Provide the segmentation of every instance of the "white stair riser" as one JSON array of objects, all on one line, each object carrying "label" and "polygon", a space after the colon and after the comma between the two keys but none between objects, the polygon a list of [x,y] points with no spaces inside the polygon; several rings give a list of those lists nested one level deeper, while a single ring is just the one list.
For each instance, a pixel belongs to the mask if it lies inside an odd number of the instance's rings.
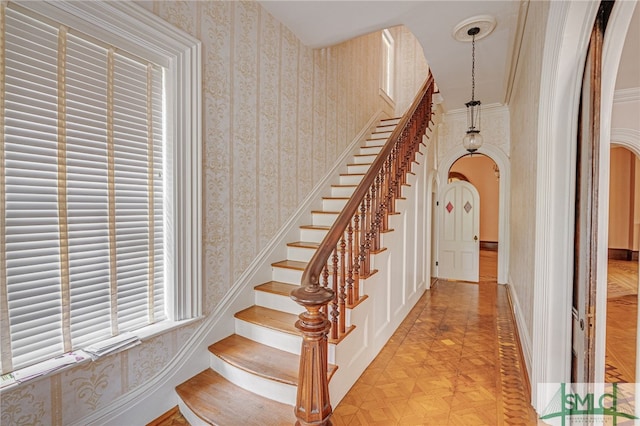
[{"label": "white stair riser", "polygon": [[385,139],[389,138],[390,135],[391,137],[392,132],[390,131],[385,131],[387,132],[375,133],[371,134],[370,139]]},{"label": "white stair riser", "polygon": [[180,412],[187,421],[189,425],[194,426],[211,426],[210,423],[206,422],[194,413],[191,410],[184,402],[181,398],[178,398],[178,406]]},{"label": "white stair riser", "polygon": [[368,147],[364,146],[366,147],[361,147],[359,150],[359,154],[364,155],[376,155],[380,152],[381,148],[376,146],[370,147]]},{"label": "white stair riser", "polygon": [[287,333],[240,320],[235,318],[235,333],[241,336],[255,341],[262,344],[267,345],[285,351],[299,355],[301,348],[302,340],[301,336]]},{"label": "white stair riser", "polygon": [[312,215],[312,224],[318,226],[332,226],[335,221],[339,213],[321,213],[313,212]]},{"label": "white stair riser", "polygon": [[376,157],[375,153],[370,155],[362,155],[354,156],[353,159],[353,163],[358,164],[372,164]]},{"label": "white stair riser", "polygon": [[327,199],[323,199],[323,210],[326,211],[342,211],[348,200],[347,198],[329,198]]},{"label": "white stair riser", "polygon": [[303,241],[320,243],[324,237],[328,232],[328,230],[323,230],[303,228],[300,231],[300,239]]},{"label": "white stair riser", "polygon": [[385,132],[393,132],[395,129],[397,123],[392,124],[390,123],[385,123],[377,126],[375,130],[376,133]]},{"label": "white stair riser", "polygon": [[289,246],[287,249],[287,258],[288,260],[308,262],[311,258],[317,249],[309,248],[295,247]]},{"label": "white stair riser", "polygon": [[277,267],[272,267],[272,280],[291,284],[296,285],[300,285],[303,271],[294,269]]},{"label": "white stair riser", "polygon": [[363,165],[357,164],[349,164],[347,168],[347,172],[351,174],[363,174],[367,172],[370,167],[370,164],[361,164]]},{"label": "white stair riser", "polygon": [[211,353],[210,358],[210,365],[212,369],[229,381],[240,387],[259,395],[279,402],[291,405],[295,405],[296,399],[297,387],[272,380],[255,375],[229,364]]},{"label": "white stair riser", "polygon": [[299,305],[288,296],[281,295],[257,290],[255,292],[255,303],[256,305],[297,315],[304,311],[304,308]]},{"label": "white stair riser", "polygon": [[344,185],[358,185],[362,179],[364,175],[341,175],[340,177],[339,184]]},{"label": "white stair riser", "polygon": [[332,186],[331,189],[331,196],[334,197],[351,197],[356,188],[355,186],[346,187],[338,186]]},{"label": "white stair riser", "polygon": [[382,147],[386,143],[386,139],[377,139],[375,140],[366,140],[364,144],[364,147]]}]

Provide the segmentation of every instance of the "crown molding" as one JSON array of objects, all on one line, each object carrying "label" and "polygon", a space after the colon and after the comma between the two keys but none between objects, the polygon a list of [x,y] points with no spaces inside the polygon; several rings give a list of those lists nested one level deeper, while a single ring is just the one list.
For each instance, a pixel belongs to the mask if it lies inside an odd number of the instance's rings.
[{"label": "crown molding", "polygon": [[504,104],[510,104],[512,92],[521,52],[523,36],[526,24],[529,7],[529,0],[521,0],[518,13],[517,24],[515,30],[515,34],[510,47],[510,54],[506,77],[505,86]]},{"label": "crown molding", "polygon": [[[482,105],[481,108],[483,116],[495,114],[501,114],[509,111],[508,106],[504,104],[498,103],[491,103],[493,104]],[[442,118],[459,119],[466,116],[467,112],[467,108],[457,108],[459,109],[450,110],[446,112]]]}]

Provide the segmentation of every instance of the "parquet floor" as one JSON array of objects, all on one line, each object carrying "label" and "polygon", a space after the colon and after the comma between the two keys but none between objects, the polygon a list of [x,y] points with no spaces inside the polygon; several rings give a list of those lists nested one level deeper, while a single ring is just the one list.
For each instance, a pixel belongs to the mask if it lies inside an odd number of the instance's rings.
[{"label": "parquet floor", "polygon": [[[496,252],[481,251],[480,284],[440,281],[421,299],[377,357],[334,410],[332,421],[334,426],[391,425],[534,425],[538,423],[530,404],[513,321],[510,313],[505,287],[496,285]],[[607,344],[607,382],[633,382],[635,375],[635,323],[637,311],[638,262],[609,261],[609,286],[607,314],[607,338],[632,344]],[[157,424],[164,426],[187,425],[186,421],[177,413]]]},{"label": "parquet floor", "polygon": [[610,383],[616,382],[635,383],[636,343],[637,314],[638,304],[638,261],[609,260],[608,265],[607,322],[607,339],[605,365],[605,380]]},{"label": "parquet floor", "polygon": [[496,252],[483,252],[481,256],[480,284],[446,281],[439,281],[421,299],[378,356],[335,409],[332,421],[335,426],[351,425],[537,425],[536,415],[529,403],[528,392],[505,287],[496,285]]},{"label": "parquet floor", "polygon": [[[537,425],[535,412],[531,409],[524,373],[517,343],[514,323],[510,313],[506,288],[496,284],[497,269],[496,252],[481,251],[480,284],[446,281],[439,281],[419,301],[380,353],[335,409],[331,420],[334,426],[381,425],[433,425],[437,426],[452,425],[474,426],[479,425]],[[176,426],[185,424],[179,412],[155,424],[159,426]]]}]

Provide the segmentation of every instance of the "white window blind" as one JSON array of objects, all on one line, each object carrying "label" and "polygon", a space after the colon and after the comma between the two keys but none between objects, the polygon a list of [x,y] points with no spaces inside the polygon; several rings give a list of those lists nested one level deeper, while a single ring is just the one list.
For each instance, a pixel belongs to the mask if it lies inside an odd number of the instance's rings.
[{"label": "white window blind", "polygon": [[0,142],[2,215],[0,219],[3,269],[0,281],[1,347],[2,372],[6,372],[166,319],[165,283],[164,120],[164,87],[163,68],[18,7],[3,7],[4,35],[1,56],[4,77],[2,87],[2,138]]}]

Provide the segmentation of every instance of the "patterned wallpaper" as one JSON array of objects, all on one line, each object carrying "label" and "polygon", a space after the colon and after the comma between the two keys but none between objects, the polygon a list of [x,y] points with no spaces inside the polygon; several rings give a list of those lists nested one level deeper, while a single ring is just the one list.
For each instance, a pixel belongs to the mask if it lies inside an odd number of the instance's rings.
[{"label": "patterned wallpaper", "polygon": [[415,95],[427,77],[429,69],[422,47],[419,42],[406,26],[397,26],[390,29],[390,33],[394,39],[397,71],[395,85],[395,112],[398,116],[402,115],[411,104]]},{"label": "patterned wallpaper", "polygon": [[[306,47],[285,27],[254,2],[188,1],[139,2],[145,8],[201,40],[203,44],[204,236],[205,269],[204,312],[211,312],[235,281],[286,220],[373,114],[382,108],[393,116],[393,108],[379,97],[381,33],[377,32],[329,48],[314,50]],[[150,379],[166,365],[194,332],[198,323],[157,336],[132,349],[23,385],[1,395],[1,425],[63,425],[79,420]],[[403,103],[410,99],[426,77],[427,68],[419,46],[406,29],[396,28],[400,61],[397,65],[398,99]]]},{"label": "patterned wallpaper", "polygon": [[205,193],[204,234],[205,270],[204,312],[210,312],[264,246],[286,220],[373,113],[384,106],[378,95],[380,68],[380,33],[374,33],[330,48],[315,50],[306,47],[284,26],[254,2],[153,2],[151,11],[203,41],[204,63],[204,137]]},{"label": "patterned wallpaper", "polygon": [[[509,131],[510,127],[509,112],[506,107],[493,104],[483,106],[481,127],[483,138],[483,143],[493,145],[499,148],[508,156],[510,151],[510,136]],[[438,163],[451,152],[459,149],[467,129],[467,121],[466,110],[454,110],[444,115],[439,138]]]},{"label": "patterned wallpaper", "polygon": [[[533,336],[533,305],[534,299],[533,288],[535,243],[536,177],[538,102],[540,87],[540,72],[542,65],[543,49],[548,7],[548,2],[530,2],[522,45],[510,103],[512,144],[510,153],[511,163],[510,250],[519,256],[510,256],[509,273],[509,280],[518,299],[528,326],[528,336]],[[525,346],[532,346],[530,341]]]}]

